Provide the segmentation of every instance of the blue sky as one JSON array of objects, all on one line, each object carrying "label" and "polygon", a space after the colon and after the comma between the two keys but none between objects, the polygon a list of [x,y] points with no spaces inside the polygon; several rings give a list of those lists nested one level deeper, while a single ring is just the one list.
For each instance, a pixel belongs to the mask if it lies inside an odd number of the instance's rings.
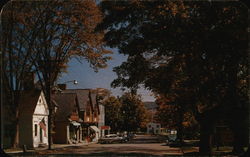
[{"label": "blue sky", "polygon": [[[127,58],[128,57],[118,53],[117,50],[113,49],[112,50],[114,53],[111,55],[113,59],[112,60],[108,62],[108,67],[104,69],[100,69],[98,72],[94,72],[94,70],[88,66],[90,65],[85,60],[81,63],[75,59],[71,59],[70,63],[69,61],[69,66],[67,70],[67,73],[63,73],[61,77],[59,78],[58,83],[61,83],[72,80],[77,80],[79,84],[75,85],[72,83],[67,83],[67,88],[105,88],[110,90],[114,96],[121,95],[122,95],[123,91],[119,88],[115,88],[115,89],[110,86],[111,82],[118,76],[115,75],[117,74],[112,71],[115,66],[119,66],[124,60],[125,62]],[[153,98],[152,93],[142,88],[138,90],[138,95],[139,93],[142,97],[143,101],[154,101],[154,96]]]}]

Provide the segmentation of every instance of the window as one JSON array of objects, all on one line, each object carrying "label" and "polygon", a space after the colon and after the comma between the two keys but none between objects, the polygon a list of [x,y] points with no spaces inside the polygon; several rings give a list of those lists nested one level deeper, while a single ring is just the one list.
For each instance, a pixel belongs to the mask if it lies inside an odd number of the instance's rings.
[{"label": "window", "polygon": [[159,125],[155,126],[158,128],[159,128]]},{"label": "window", "polygon": [[35,127],[35,136],[37,136],[37,128],[38,130],[37,125],[36,123],[34,127]]},{"label": "window", "polygon": [[149,125],[149,128],[151,128],[151,125]]}]

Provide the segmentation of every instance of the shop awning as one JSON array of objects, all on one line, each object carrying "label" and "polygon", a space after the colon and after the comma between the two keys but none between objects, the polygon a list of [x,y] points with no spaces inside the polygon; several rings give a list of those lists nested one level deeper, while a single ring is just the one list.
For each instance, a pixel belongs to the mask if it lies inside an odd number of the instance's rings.
[{"label": "shop awning", "polygon": [[101,131],[95,126],[90,126],[90,128],[94,131],[99,133]]},{"label": "shop awning", "polygon": [[81,124],[75,121],[71,121],[71,124],[75,126],[80,126]]},{"label": "shop awning", "polygon": [[111,129],[110,126],[101,126],[101,130],[110,130]]}]

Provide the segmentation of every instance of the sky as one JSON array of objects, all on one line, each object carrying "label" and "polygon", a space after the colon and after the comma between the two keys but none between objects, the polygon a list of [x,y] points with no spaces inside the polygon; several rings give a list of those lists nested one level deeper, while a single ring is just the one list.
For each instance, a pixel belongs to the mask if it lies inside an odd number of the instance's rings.
[{"label": "sky", "polygon": [[[107,62],[108,66],[108,67],[104,69],[100,69],[98,72],[94,72],[94,71],[89,65],[86,60],[81,63],[73,58],[70,61],[68,65],[67,72],[68,73],[63,73],[62,75],[57,82],[58,83],[63,83],[67,81],[76,80],[77,80],[78,84],[74,85],[71,81],[67,83],[67,88],[70,89],[78,89],[93,88],[91,89],[98,88],[105,88],[111,91],[113,96],[118,96],[122,95],[123,91],[119,88],[112,88],[110,85],[112,81],[116,78],[117,78],[116,73],[112,71],[114,67],[119,66],[122,62],[126,61],[127,57],[122,54],[119,54],[116,49],[112,49],[113,53],[111,55],[113,59]],[[140,88],[137,93],[141,95],[143,101],[153,101],[155,100],[151,92],[142,88]]]}]

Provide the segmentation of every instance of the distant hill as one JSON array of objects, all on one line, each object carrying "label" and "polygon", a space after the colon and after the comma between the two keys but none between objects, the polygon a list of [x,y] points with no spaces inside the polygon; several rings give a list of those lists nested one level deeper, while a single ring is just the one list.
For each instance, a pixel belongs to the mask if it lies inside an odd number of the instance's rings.
[{"label": "distant hill", "polygon": [[158,105],[154,102],[143,102],[145,106],[146,109],[149,110],[156,110],[157,106]]}]

